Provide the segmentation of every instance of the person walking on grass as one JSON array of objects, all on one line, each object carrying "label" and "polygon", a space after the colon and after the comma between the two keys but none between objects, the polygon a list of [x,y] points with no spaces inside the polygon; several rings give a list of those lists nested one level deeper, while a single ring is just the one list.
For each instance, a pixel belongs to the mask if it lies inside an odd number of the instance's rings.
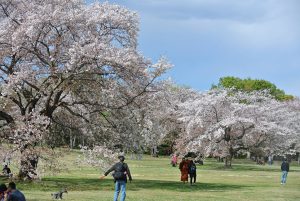
[{"label": "person walking on grass", "polygon": [[106,176],[111,172],[114,171],[114,173],[112,174],[114,178],[115,186],[114,201],[117,201],[120,192],[121,190],[121,194],[120,201],[125,201],[126,195],[126,191],[127,175],[131,183],[132,179],[130,171],[128,166],[125,162],[124,164],[125,158],[124,156],[120,156],[118,157],[120,161],[112,166],[109,170],[105,172],[105,174],[99,179],[103,179]]},{"label": "person walking on grass", "polygon": [[171,164],[174,168],[177,164],[177,155],[175,154],[174,153],[171,160]]},{"label": "person walking on grass", "polygon": [[273,158],[270,154],[268,157],[268,164],[271,165],[273,164]]},{"label": "person walking on grass", "polygon": [[282,163],[281,166],[282,175],[281,178],[281,184],[286,184],[286,181],[289,170],[289,163],[288,163],[286,158],[285,158]]},{"label": "person walking on grass", "polygon": [[195,185],[196,179],[196,165],[192,159],[189,164],[189,172],[190,180],[190,184],[191,186],[194,182]]},{"label": "person walking on grass", "polygon": [[189,165],[189,161],[185,158],[183,158],[179,165],[179,168],[181,172],[181,181],[185,184],[187,182],[188,182]]}]

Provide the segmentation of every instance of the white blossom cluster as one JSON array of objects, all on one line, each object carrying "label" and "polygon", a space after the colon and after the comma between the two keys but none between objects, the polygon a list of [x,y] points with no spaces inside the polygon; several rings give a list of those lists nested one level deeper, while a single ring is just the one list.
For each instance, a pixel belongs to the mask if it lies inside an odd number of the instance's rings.
[{"label": "white blossom cluster", "polygon": [[78,161],[80,165],[85,164],[91,165],[95,167],[99,168],[103,170],[107,170],[112,164],[118,160],[118,156],[120,153],[111,150],[105,146],[95,146],[91,149],[85,146],[83,146],[81,147],[82,157],[81,155],[78,159]]}]

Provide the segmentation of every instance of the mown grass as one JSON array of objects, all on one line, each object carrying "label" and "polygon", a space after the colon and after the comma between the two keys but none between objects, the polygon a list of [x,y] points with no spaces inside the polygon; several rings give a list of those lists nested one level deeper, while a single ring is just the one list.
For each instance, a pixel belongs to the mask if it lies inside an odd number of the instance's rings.
[{"label": "mown grass", "polygon": [[[127,160],[133,176],[133,182],[127,185],[127,200],[138,201],[166,201],[217,200],[227,201],[242,200],[261,200],[265,201],[274,200],[278,201],[289,200],[300,200],[300,168],[296,165],[291,165],[291,171],[288,176],[288,180],[285,186],[280,185],[280,168],[279,163],[269,166],[267,165],[263,166],[257,165],[250,161],[244,160],[235,160],[231,169],[225,169],[223,164],[215,162],[215,160],[206,160],[204,166],[198,166],[197,175],[198,182],[195,186],[179,183],[180,173],[178,169],[170,166],[168,158],[154,158],[147,156],[141,161],[131,160]],[[18,187],[25,193],[28,201],[43,201],[52,200],[50,194],[59,190],[66,186],[68,190],[68,194],[64,195],[64,200],[69,201],[112,201],[114,186],[111,175],[102,181],[97,178],[104,172],[87,166],[78,167],[74,162],[77,156],[77,152],[69,152],[63,159],[66,170],[54,176],[48,176],[39,181],[28,183],[18,183]]]}]

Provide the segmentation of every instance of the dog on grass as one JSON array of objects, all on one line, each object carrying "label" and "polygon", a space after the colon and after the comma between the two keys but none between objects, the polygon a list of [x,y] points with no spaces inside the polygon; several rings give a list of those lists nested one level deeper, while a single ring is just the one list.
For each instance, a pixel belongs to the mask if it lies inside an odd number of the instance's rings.
[{"label": "dog on grass", "polygon": [[57,192],[51,194],[53,200],[54,199],[61,199],[59,200],[63,199],[63,193],[68,193],[67,190],[68,189],[62,189],[61,191]]}]

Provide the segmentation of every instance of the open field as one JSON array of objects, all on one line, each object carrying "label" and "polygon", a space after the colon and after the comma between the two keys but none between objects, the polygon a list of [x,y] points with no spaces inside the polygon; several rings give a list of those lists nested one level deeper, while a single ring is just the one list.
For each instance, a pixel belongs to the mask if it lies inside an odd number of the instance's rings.
[{"label": "open field", "polygon": [[[170,201],[213,200],[232,201],[237,200],[241,201],[246,200],[263,200],[267,201],[274,200],[278,201],[289,200],[300,200],[300,167],[295,164],[291,166],[286,186],[280,185],[280,169],[279,164],[260,166],[245,160],[234,160],[232,169],[224,169],[222,163],[217,163],[213,160],[206,160],[204,166],[198,166],[197,177],[198,182],[195,186],[179,183],[180,173],[178,169],[170,166],[168,158],[152,158],[147,156],[141,161],[131,160],[127,160],[133,176],[133,182],[127,185],[127,200],[132,201]],[[68,170],[62,172],[55,176],[48,176],[39,181],[32,183],[22,183],[17,186],[23,191],[29,201],[43,201],[52,200],[50,194],[57,191],[62,187],[67,187],[69,193],[64,195],[64,200],[69,201],[112,201],[114,187],[111,175],[102,180],[98,179],[102,172],[93,168],[87,167],[79,167],[74,164],[77,153],[73,152],[69,152],[63,159]]]}]

